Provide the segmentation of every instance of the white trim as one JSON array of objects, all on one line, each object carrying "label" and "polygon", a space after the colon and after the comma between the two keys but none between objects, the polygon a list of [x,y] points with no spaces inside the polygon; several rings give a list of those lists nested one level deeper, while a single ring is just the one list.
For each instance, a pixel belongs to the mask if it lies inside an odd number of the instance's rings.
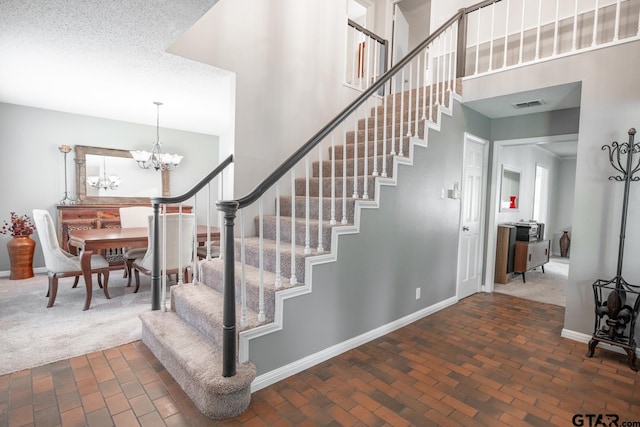
[{"label": "white trim", "polygon": [[451,297],[447,299],[397,320],[335,345],[282,367],[266,373],[255,378],[251,386],[251,393],[255,392],[325,361],[394,331],[405,326],[452,305],[458,302],[457,297]]},{"label": "white trim", "polygon": [[[582,343],[588,344],[592,337],[592,335],[582,333],[570,330],[563,328],[561,332],[561,337]],[[618,353],[623,354],[627,353],[621,348],[617,346],[613,346],[604,342],[600,342],[596,348],[598,347]],[[636,351],[637,356],[640,357],[640,347]],[[588,350],[589,349],[585,349],[585,355]]]}]

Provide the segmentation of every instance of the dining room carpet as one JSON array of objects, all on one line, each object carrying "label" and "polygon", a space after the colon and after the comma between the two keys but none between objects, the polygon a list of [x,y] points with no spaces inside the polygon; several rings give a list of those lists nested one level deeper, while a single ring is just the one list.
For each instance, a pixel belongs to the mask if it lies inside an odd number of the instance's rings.
[{"label": "dining room carpet", "polygon": [[82,311],[86,293],[82,278],[76,289],[72,288],[73,278],[60,279],[57,297],[53,307],[47,308],[48,299],[46,295],[48,284],[47,274],[36,274],[33,278],[21,280],[0,279],[0,361],[0,375],[34,367],[64,359],[125,344],[140,339],[141,329],[140,313],[151,308],[150,278],[142,275],[139,293],[133,294],[134,286],[128,288],[120,270],[111,271],[108,287],[111,299],[107,299],[93,276],[93,294],[90,310]]}]

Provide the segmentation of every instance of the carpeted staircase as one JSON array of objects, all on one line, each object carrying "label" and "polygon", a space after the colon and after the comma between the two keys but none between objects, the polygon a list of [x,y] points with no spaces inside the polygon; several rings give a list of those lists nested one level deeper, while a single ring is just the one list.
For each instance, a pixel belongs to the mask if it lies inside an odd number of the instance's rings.
[{"label": "carpeted staircase", "polygon": [[[312,176],[309,180],[309,246],[312,252],[305,254],[307,180],[303,176],[295,179],[295,196],[286,195],[280,196],[281,286],[278,290],[300,285],[305,280],[305,258],[331,250],[332,228],[353,224],[356,205],[354,194],[354,168],[357,164],[358,198],[363,198],[365,160],[367,164],[368,199],[374,198],[374,150],[377,154],[377,176],[383,173],[383,149],[386,149],[386,175],[391,178],[395,171],[394,156],[410,154],[407,121],[411,113],[411,136],[423,139],[426,125],[425,120],[419,120],[416,133],[415,119],[429,118],[430,92],[419,89],[417,104],[413,90],[409,106],[409,92],[405,92],[404,108],[400,109],[401,95],[395,95],[395,129],[392,134],[393,97],[387,95],[387,117],[385,122],[383,104],[371,109],[370,117],[357,121],[358,130],[346,132],[344,145],[338,145],[312,164]],[[238,364],[236,377],[222,378],[221,370],[223,261],[219,259],[201,262],[201,283],[175,286],[171,288],[171,311],[150,311],[142,315],[142,339],[204,414],[215,419],[232,417],[244,411],[250,402],[250,386],[256,374],[254,366],[250,363]],[[242,327],[240,299],[242,270],[241,263],[241,241],[237,237],[235,242],[237,317],[238,332],[273,321],[275,313],[276,273],[276,216],[263,216],[264,314],[265,322],[258,322],[260,273],[259,266],[259,236],[244,238],[247,310],[246,317],[248,324]],[[295,284],[291,284],[291,221],[295,221]],[[332,161],[335,157],[335,224],[331,225]],[[422,114],[422,95],[427,92],[427,110]],[[318,228],[322,222],[322,244],[319,249]],[[346,167],[346,188],[343,184],[343,172]],[[259,231],[259,218],[255,218],[255,229]],[[346,216],[343,222],[343,206],[346,202]],[[386,122],[386,145],[383,140]],[[438,106],[433,106],[435,119]],[[451,102],[448,95],[443,102]],[[346,201],[341,197],[346,190]]]}]

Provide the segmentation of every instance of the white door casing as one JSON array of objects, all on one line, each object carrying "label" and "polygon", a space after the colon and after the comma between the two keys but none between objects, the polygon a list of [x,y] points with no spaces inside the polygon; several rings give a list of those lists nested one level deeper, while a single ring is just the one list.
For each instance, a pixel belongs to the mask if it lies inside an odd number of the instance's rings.
[{"label": "white door casing", "polygon": [[463,163],[463,176],[461,188],[461,208],[458,257],[457,292],[459,300],[479,291],[482,284],[482,273],[484,262],[484,232],[487,178],[486,174],[488,163],[488,141],[481,139],[465,132]]}]

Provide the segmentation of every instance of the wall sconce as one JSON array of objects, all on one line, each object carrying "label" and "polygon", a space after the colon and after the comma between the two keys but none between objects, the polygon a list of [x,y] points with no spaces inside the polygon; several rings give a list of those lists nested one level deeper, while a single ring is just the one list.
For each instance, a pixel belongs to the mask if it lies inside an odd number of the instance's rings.
[{"label": "wall sconce", "polygon": [[453,185],[453,189],[448,190],[448,197],[451,199],[459,199],[460,197],[460,195],[459,182],[454,182]]}]

